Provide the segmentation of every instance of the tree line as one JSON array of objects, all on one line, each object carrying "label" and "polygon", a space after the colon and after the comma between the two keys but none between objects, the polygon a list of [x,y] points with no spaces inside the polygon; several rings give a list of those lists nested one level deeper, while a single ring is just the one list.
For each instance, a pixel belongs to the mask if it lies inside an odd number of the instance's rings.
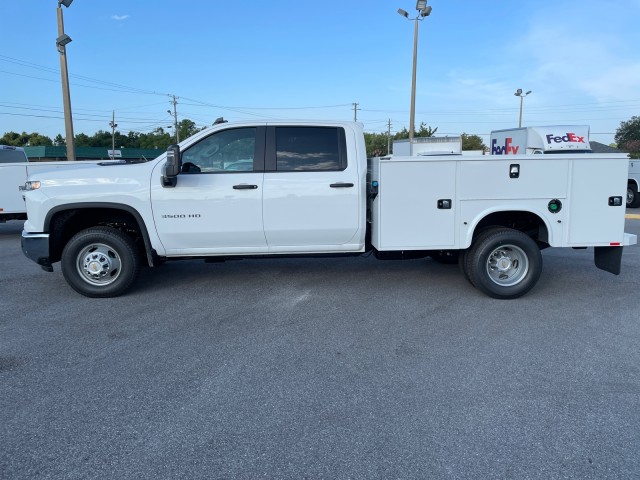
[{"label": "tree line", "polygon": [[[149,133],[143,133],[131,131],[126,135],[118,131],[114,132],[116,148],[165,149],[176,140],[173,132],[160,127]],[[629,120],[621,122],[620,127],[616,130],[615,139],[617,147],[623,151],[630,153],[632,158],[640,158],[640,116],[634,116]],[[64,146],[66,142],[64,137],[60,133],[53,139],[35,132],[31,133],[6,132],[0,139],[0,144],[20,147],[29,146]],[[409,133],[406,127],[389,137],[386,133],[365,133],[365,141],[368,156],[381,156],[392,152],[393,140],[409,139]],[[100,130],[91,136],[82,133],[75,135],[75,147],[93,147],[112,148],[112,132]],[[486,147],[480,136],[462,133],[462,150],[484,150]],[[185,119],[178,123],[178,130],[180,139],[184,139],[208,127],[198,128],[193,120]],[[414,137],[431,137],[437,132],[437,128],[432,128],[422,122],[418,128],[414,130]]]},{"label": "tree line", "polygon": [[[116,130],[114,136],[116,148],[166,149],[170,144],[175,143],[175,137],[172,132],[160,127],[149,133],[143,133],[131,131],[126,135]],[[60,133],[53,139],[35,132],[27,133],[6,132],[0,139],[0,144],[22,147],[27,146],[66,146],[66,140]],[[405,127],[392,136],[389,143],[387,133],[364,133],[367,152],[368,157],[386,155],[388,142],[392,148],[393,140],[409,139],[409,131]],[[75,147],[99,147],[111,149],[112,143],[112,131],[99,130],[91,136],[81,133],[75,135],[74,140]],[[187,118],[178,123],[179,139],[184,139],[208,127],[198,128],[194,122]],[[481,150],[486,148],[479,136],[462,134],[463,150]],[[437,131],[437,127],[433,128],[422,122],[418,128],[414,130],[414,137],[433,137]]]},{"label": "tree line", "polygon": [[[111,131],[100,130],[90,136],[83,133],[75,134],[74,139],[74,147],[99,147],[111,149],[113,139],[117,148],[166,149],[170,144],[175,143],[175,136],[172,132],[160,127],[149,133],[143,133],[131,131],[126,135],[116,130],[114,136]],[[30,133],[22,132],[21,134],[14,132],[6,132],[0,139],[0,144],[20,147],[29,146],[66,146],[66,140],[60,133],[52,139],[36,132]],[[185,119],[178,123],[178,130],[180,139],[184,139],[208,127],[198,128],[193,120]]]}]

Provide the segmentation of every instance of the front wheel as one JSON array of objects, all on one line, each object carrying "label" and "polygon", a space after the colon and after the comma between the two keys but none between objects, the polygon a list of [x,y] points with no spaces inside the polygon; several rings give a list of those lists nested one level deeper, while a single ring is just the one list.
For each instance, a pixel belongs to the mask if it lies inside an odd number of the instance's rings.
[{"label": "front wheel", "polygon": [[68,284],[79,293],[88,297],[114,297],[122,294],[130,287],[139,273],[140,256],[132,238],[116,229],[108,227],[94,227],[79,232],[67,243],[62,253],[61,266],[63,275]]},{"label": "front wheel", "polygon": [[534,240],[527,235],[519,231],[506,228],[495,228],[485,233],[477,239],[467,253],[466,263],[471,282],[479,289],[491,297],[502,299],[510,299],[517,298],[525,294],[533,288],[539,279],[542,269],[542,257],[538,246]]},{"label": "front wheel", "polygon": [[640,205],[640,195],[638,192],[637,186],[632,183],[628,184],[627,193],[626,204],[627,208],[638,208]]}]

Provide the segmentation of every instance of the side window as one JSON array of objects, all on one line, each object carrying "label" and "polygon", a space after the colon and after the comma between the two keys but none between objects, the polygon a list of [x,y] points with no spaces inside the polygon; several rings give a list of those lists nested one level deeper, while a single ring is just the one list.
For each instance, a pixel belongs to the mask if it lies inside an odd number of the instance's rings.
[{"label": "side window", "polygon": [[247,172],[253,171],[256,152],[256,127],[225,130],[215,133],[185,150],[182,155],[182,173],[209,173],[232,172]]},{"label": "side window", "polygon": [[344,130],[340,128],[328,127],[276,127],[276,171],[331,171],[344,170],[346,166],[346,146]]}]

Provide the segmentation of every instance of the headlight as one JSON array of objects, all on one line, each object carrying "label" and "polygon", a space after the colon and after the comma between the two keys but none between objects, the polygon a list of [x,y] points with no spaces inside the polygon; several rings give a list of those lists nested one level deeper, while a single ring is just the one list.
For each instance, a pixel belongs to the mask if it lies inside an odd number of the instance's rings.
[{"label": "headlight", "polygon": [[41,188],[41,181],[29,181],[25,182],[24,186],[18,188],[22,191],[29,191],[36,190]]}]

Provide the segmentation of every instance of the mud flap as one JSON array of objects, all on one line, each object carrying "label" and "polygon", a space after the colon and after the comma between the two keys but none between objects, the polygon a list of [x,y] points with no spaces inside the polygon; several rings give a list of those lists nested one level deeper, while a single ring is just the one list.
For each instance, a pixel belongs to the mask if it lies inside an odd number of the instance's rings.
[{"label": "mud flap", "polygon": [[594,247],[594,260],[596,267],[603,270],[614,274],[619,275],[621,271],[621,262],[623,250],[623,246],[617,246],[615,247]]}]

